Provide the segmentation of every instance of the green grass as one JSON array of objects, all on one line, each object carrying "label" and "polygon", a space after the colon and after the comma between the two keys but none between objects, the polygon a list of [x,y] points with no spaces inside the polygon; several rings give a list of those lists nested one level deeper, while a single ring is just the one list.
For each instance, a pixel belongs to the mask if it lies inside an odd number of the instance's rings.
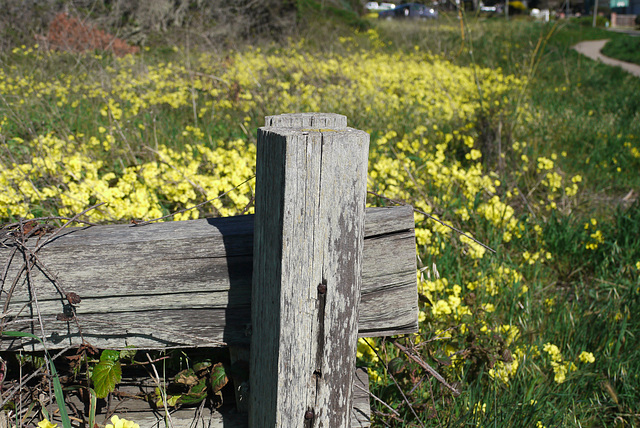
[{"label": "green grass", "polygon": [[617,37],[608,42],[603,48],[602,53],[607,56],[624,61],[633,63],[640,64],[640,37],[636,36],[627,36],[625,37]]},{"label": "green grass", "polygon": [[[542,244],[553,256],[553,261],[542,266],[532,266],[525,274],[534,298],[519,309],[517,292],[505,292],[496,318],[513,320],[522,327],[531,346],[541,334],[568,354],[589,350],[600,356],[588,373],[569,375],[566,382],[559,385],[549,379],[549,369],[534,361],[521,368],[507,387],[482,381],[482,376],[457,379],[464,387],[461,397],[451,398],[435,380],[423,393],[428,399],[418,400],[428,414],[437,414],[439,418],[424,418],[426,426],[535,426],[538,421],[547,426],[639,426],[638,404],[640,397],[638,378],[640,367],[638,340],[640,324],[634,315],[640,308],[640,281],[636,264],[640,258],[638,241],[640,172],[640,159],[631,152],[640,142],[640,80],[620,70],[583,58],[570,47],[581,40],[612,38],[612,43],[623,43],[628,37],[574,24],[517,22],[507,23],[502,20],[482,20],[467,22],[462,26],[453,18],[436,24],[417,26],[410,31],[396,23],[383,24],[382,30],[393,42],[409,51],[414,43],[444,55],[456,63],[484,65],[531,77],[523,101],[535,116],[529,123],[521,122],[518,116],[506,117],[502,128],[513,140],[528,141],[533,151],[541,156],[565,152],[557,161],[562,172],[583,174],[585,189],[579,195],[580,203],[568,213],[542,217],[535,221],[544,228],[540,238],[522,242],[523,248],[537,248]],[[473,352],[466,359],[467,373],[487,371],[500,351],[500,342],[468,343]],[[597,218],[606,239],[595,251],[586,249],[584,243],[589,234],[583,226],[591,218]],[[453,256],[437,258],[439,270],[468,270]],[[430,346],[431,362],[437,366],[438,343]],[[480,402],[487,405],[486,413],[468,411]],[[555,299],[555,305],[548,310],[543,303],[548,298]],[[497,123],[489,123],[487,135],[496,128]],[[493,257],[508,260],[510,255],[503,253]],[[510,180],[507,173],[501,179]]]},{"label": "green grass", "polygon": [[[358,34],[343,24],[320,20],[299,31],[305,61],[346,56],[357,46],[367,46],[372,52],[401,53],[406,57],[427,51],[461,67],[486,67],[525,79],[527,83],[505,94],[509,101],[482,99],[482,93],[474,93],[468,103],[479,101],[476,121],[433,119],[409,111],[390,114],[388,110],[367,112],[364,101],[345,100],[337,107],[333,99],[323,99],[319,108],[346,108],[351,126],[372,131],[371,158],[397,160],[398,142],[421,126],[426,129],[417,138],[419,149],[429,154],[450,135],[452,140],[446,154],[448,165],[458,162],[462,170],[473,166],[462,137],[474,137],[473,148],[482,151],[482,172],[501,182],[494,194],[508,203],[522,228],[520,237],[504,242],[503,230],[475,211],[494,195],[488,191],[476,193],[470,218],[464,220],[453,212],[467,203],[458,183],[444,193],[451,200],[432,204],[438,215],[497,249],[497,254],[471,260],[460,240],[435,232],[433,246],[420,245],[418,256],[433,277],[432,265],[453,284],[462,286],[461,298],[471,313],[456,319],[432,315],[433,302],[423,293],[419,305],[425,317],[420,330],[421,344],[410,344],[415,338],[398,338],[462,392],[457,397],[386,340],[375,343],[385,361],[362,360],[382,377],[371,384],[371,391],[394,408],[400,416],[395,418],[386,407],[372,401],[376,426],[479,426],[514,427],[545,426],[616,427],[639,426],[640,322],[640,237],[640,78],[581,56],[570,47],[582,40],[609,38],[622,42],[627,36],[568,22],[540,23],[521,18],[507,22],[501,18],[459,18],[444,13],[438,21],[423,22],[374,22],[377,33],[368,33],[364,24]],[[260,101],[244,111],[239,103],[195,119],[190,105],[175,110],[159,103],[127,122],[113,124],[88,100],[81,110],[57,105],[55,99],[28,98],[26,105],[3,103],[0,110],[10,120],[2,126],[2,150],[25,159],[31,154],[12,137],[30,138],[50,131],[63,136],[80,133],[97,134],[98,126],[122,126],[125,137],[114,152],[97,155],[110,169],[120,173],[125,167],[153,160],[153,155],[140,147],[156,139],[177,150],[185,150],[187,140],[181,137],[186,125],[196,125],[215,141],[242,138],[252,142],[263,115],[272,113],[278,99],[267,91],[269,85],[243,87]],[[22,67],[23,72],[48,75],[85,72],[93,79],[108,81],[108,66],[118,66],[112,58],[50,57],[38,64],[14,57],[4,59],[3,68]],[[546,210],[538,203],[549,196],[535,162],[540,157],[554,160],[554,171],[568,183],[579,173],[579,191],[573,198],[558,198],[558,209]],[[171,61],[190,64],[196,54],[157,48],[140,61],[140,69]],[[579,364],[578,370],[567,372],[565,382],[555,382],[552,355],[542,349],[547,342],[558,346],[565,362]],[[198,108],[208,101],[234,97],[234,84],[217,84],[199,92]],[[489,370],[509,361],[519,352],[519,366],[507,383],[491,379]],[[327,88],[335,77],[347,89],[358,84],[337,72],[329,80],[319,75],[301,77],[304,84]],[[221,77],[231,66],[223,51],[206,65],[205,74]],[[415,205],[439,196],[427,181],[423,188],[406,191]],[[279,68],[274,61],[270,84],[291,80],[294,69]],[[414,177],[423,177],[426,160],[411,152]],[[342,42],[314,38],[328,24],[333,35],[352,38]],[[512,344],[499,328],[503,325],[516,326],[521,334]],[[430,90],[439,91],[454,67],[445,68]],[[293,52],[291,46],[263,44],[264,52]],[[505,266],[521,275],[511,282],[496,273]],[[483,279],[496,281],[497,294],[472,283]],[[584,350],[595,355],[594,364],[580,364],[577,357]],[[386,363],[395,360],[390,366],[402,393],[386,373]],[[435,338],[436,330],[447,330],[450,337]],[[211,89],[223,89],[218,99],[208,94]],[[418,222],[416,229],[430,228],[428,220]],[[240,126],[248,115],[249,133]],[[428,251],[434,247],[442,249],[436,256]],[[350,23],[348,14],[335,19]],[[385,137],[392,128],[399,136]],[[529,264],[531,254],[542,258]],[[462,90],[454,83],[448,91]],[[312,108],[301,101],[300,110]],[[517,189],[521,196],[508,196]],[[586,247],[598,239],[597,247]]]}]

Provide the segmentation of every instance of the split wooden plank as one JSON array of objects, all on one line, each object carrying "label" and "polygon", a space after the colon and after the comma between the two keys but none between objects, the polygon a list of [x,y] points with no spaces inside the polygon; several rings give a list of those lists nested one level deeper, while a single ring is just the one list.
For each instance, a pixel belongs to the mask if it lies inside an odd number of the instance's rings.
[{"label": "split wooden plank", "polygon": [[[250,338],[250,301],[253,254],[253,215],[235,217],[159,223],[138,227],[115,225],[84,228],[70,228],[41,250],[37,256],[67,292],[77,293],[83,300],[75,308],[85,339],[99,348],[122,348],[128,346],[151,349],[165,347],[218,346],[223,343],[248,346]],[[365,232],[359,336],[377,336],[417,332],[417,298],[413,209],[405,207],[367,208],[365,216]],[[53,349],[82,343],[75,321],[57,321],[56,315],[63,312],[63,300],[45,274],[36,269],[32,276],[47,337],[47,346]],[[5,330],[35,331],[35,308],[29,305],[30,297],[25,283],[21,281],[13,292],[5,321]],[[37,344],[27,340],[4,337],[0,345],[3,350],[34,349]],[[22,264],[22,256],[17,255],[13,261],[4,290],[9,291],[11,281]],[[4,267],[12,248],[0,248],[0,266]]]}]

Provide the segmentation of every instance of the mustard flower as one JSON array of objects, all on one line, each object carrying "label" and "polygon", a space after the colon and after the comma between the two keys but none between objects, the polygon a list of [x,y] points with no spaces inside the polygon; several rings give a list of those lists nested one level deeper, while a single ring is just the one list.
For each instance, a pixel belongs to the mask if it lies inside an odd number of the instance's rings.
[{"label": "mustard flower", "polygon": [[39,422],[38,423],[38,427],[41,428],[57,428],[58,425],[51,422],[47,419],[45,417],[45,419]]},{"label": "mustard flower", "polygon": [[494,365],[494,367],[489,370],[489,374],[492,379],[496,379],[501,381],[505,384],[508,384],[510,379],[515,375],[519,366],[519,361],[516,355],[510,362],[497,361]]},{"label": "mustard flower", "polygon": [[476,259],[480,259],[485,255],[486,249],[472,240],[466,236],[460,234],[460,241],[468,245],[468,253],[471,258]]},{"label": "mustard flower", "polygon": [[140,428],[138,424],[123,418],[119,418],[116,414],[111,419],[112,424],[108,424],[104,427],[107,428]]},{"label": "mustard flower", "polygon": [[381,377],[378,371],[377,370],[369,369],[368,368],[368,373],[370,382],[376,383],[380,382],[381,378]]},{"label": "mustard flower", "polygon": [[593,354],[590,352],[583,351],[579,356],[579,360],[584,363],[593,363],[595,362],[595,358]]},{"label": "mustard flower", "polygon": [[476,403],[474,406],[473,410],[473,414],[480,413],[480,412],[484,414],[485,412],[486,414],[486,403]]},{"label": "mustard flower", "polygon": [[562,360],[562,356],[559,349],[556,345],[549,343],[547,343],[543,346],[543,350],[548,353],[550,357],[553,362],[557,362]]},{"label": "mustard flower", "polygon": [[380,361],[376,353],[369,344],[374,345],[370,341],[364,338],[359,338],[357,346],[357,358],[363,359],[373,363]]}]

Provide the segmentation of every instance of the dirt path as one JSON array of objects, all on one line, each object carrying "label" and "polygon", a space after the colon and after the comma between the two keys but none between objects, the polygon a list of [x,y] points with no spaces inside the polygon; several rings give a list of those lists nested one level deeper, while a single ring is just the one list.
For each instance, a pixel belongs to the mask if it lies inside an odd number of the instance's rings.
[{"label": "dirt path", "polygon": [[601,50],[609,39],[604,40],[584,41],[572,46],[576,51],[594,60],[613,66],[618,66],[630,73],[640,78],[640,65],[638,65],[622,61],[607,57],[601,54]]}]

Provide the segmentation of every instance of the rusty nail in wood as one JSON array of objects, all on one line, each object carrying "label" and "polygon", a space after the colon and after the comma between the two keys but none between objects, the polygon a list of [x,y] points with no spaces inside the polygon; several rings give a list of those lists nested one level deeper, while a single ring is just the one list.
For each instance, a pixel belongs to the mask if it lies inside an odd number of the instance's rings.
[{"label": "rusty nail in wood", "polygon": [[314,418],[314,413],[312,409],[306,411],[304,416],[305,420],[310,420]]},{"label": "rusty nail in wood", "polygon": [[320,283],[317,288],[319,293],[321,294],[325,294],[327,290],[327,285],[324,283]]}]

